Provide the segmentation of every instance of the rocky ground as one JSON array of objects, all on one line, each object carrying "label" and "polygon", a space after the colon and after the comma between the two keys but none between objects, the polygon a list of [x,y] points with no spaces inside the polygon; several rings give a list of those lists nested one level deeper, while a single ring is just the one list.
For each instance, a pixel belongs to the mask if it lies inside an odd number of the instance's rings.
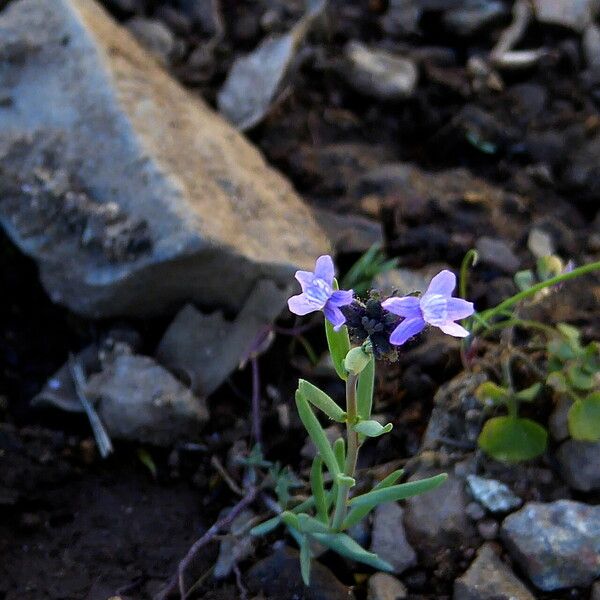
[{"label": "rocky ground", "polygon": [[[466,251],[477,247],[481,260],[473,271],[470,297],[481,310],[516,292],[513,275],[550,252],[579,264],[600,259],[600,189],[596,175],[600,152],[600,14],[593,0],[434,0],[341,1],[103,0],[106,12],[83,0],[11,0],[0,3],[0,505],[0,599],[156,598],[193,542],[238,499],[242,473],[234,458],[245,454],[252,436],[249,410],[253,373],[245,364],[256,341],[278,316],[279,334],[258,360],[264,454],[305,475],[311,452],[295,414],[292,395],[298,375],[317,381],[337,399],[343,394],[327,365],[312,363],[305,349],[324,350],[320,326],[308,328],[300,338],[285,334],[295,324],[283,310],[292,273],[333,245],[343,274],[372,243],[381,243],[399,267],[375,279],[378,289],[419,290],[442,265],[457,270]],[[355,537],[394,565],[394,574],[376,573],[327,553],[320,556],[309,591],[301,583],[294,543],[275,533],[251,545],[235,528],[268,511],[259,501],[233,521],[232,534],[214,539],[189,569],[197,598],[416,599],[600,599],[600,444],[566,440],[564,416],[548,388],[526,411],[552,431],[546,455],[514,467],[495,462],[475,448],[485,414],[473,391],[496,370],[501,344],[493,338],[478,349],[477,359],[465,371],[456,341],[428,332],[409,344],[396,363],[382,365],[378,372],[376,413],[394,424],[393,434],[367,445],[360,466],[366,477],[381,478],[374,465],[405,466],[410,478],[448,471],[448,483],[426,496],[380,507]],[[568,321],[579,326],[585,340],[600,339],[600,280],[591,276],[545,298],[532,316],[546,323]],[[116,449],[108,459],[100,458],[73,379],[73,364],[83,369],[85,394],[96,405]]]}]

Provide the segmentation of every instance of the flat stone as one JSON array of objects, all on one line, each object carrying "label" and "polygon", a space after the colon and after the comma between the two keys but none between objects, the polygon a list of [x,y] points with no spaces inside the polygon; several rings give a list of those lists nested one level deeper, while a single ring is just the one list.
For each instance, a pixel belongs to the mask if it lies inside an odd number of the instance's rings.
[{"label": "flat stone", "polygon": [[371,576],[368,581],[368,600],[403,600],[408,597],[408,592],[403,583],[388,573],[378,572]]},{"label": "flat stone", "polygon": [[186,305],[177,315],[166,331],[158,346],[156,354],[158,360],[174,372],[184,376],[194,393],[206,397],[215,391],[234,370],[247,361],[252,347],[261,336],[268,336],[268,327],[281,311],[290,294],[289,290],[279,290],[271,280],[261,280],[256,283],[242,309],[233,321],[228,321],[220,311],[204,314],[191,305]]},{"label": "flat stone", "polygon": [[12,99],[0,112],[0,168],[3,173],[0,195],[0,223],[19,248],[37,261],[42,281],[52,299],[85,316],[146,315],[164,312],[187,301],[234,310],[240,309],[257,279],[271,279],[282,285],[290,281],[296,268],[312,268],[315,257],[329,250],[327,241],[311,213],[286,179],[267,165],[259,152],[239,133],[198,98],[179,86],[94,0],[16,0],[0,14],[0,96]]},{"label": "flat stone", "polygon": [[590,24],[598,13],[599,3],[595,0],[533,0],[533,5],[536,18],[541,22],[550,24],[559,25],[581,32]]},{"label": "flat stone", "polygon": [[310,586],[306,587],[301,578],[300,570],[299,553],[294,549],[286,547],[278,547],[273,554],[261,560],[253,565],[246,574],[245,579],[247,586],[252,593],[258,593],[262,591],[268,598],[278,599],[329,600],[354,600],[354,595],[350,589],[339,581],[329,569],[315,560],[312,561],[311,570]]},{"label": "flat stone", "polygon": [[600,574],[600,506],[593,506],[569,500],[561,500],[550,503],[529,503],[517,512],[510,515],[504,520],[501,529],[501,537],[512,557],[522,568],[536,587],[544,591],[550,591],[577,586],[588,587]]},{"label": "flat stone", "polygon": [[512,492],[508,486],[501,482],[491,479],[482,478],[475,475],[467,475],[467,482],[473,497],[491,512],[507,512],[521,506],[522,500]]},{"label": "flat stone", "polygon": [[[464,488],[464,481],[456,476],[450,475],[447,481],[434,490],[407,500],[404,518],[404,522],[409,540],[414,547],[425,554],[437,551],[459,542],[463,544],[476,535],[473,525],[465,512],[469,500]],[[437,474],[437,472],[427,470],[416,474],[408,480],[412,481]]]},{"label": "flat stone", "polygon": [[454,600],[536,600],[523,583],[518,579],[507,565],[502,562],[490,544],[484,544],[479,550],[476,558],[465,574],[454,581]]},{"label": "flat stone", "polygon": [[576,490],[584,492],[588,492],[600,490],[600,442],[586,442],[570,439],[562,444],[557,452],[557,458],[559,462],[563,479],[568,483],[570,487]]},{"label": "flat stone", "polygon": [[418,78],[418,71],[415,63],[411,60],[380,49],[372,49],[356,41],[349,41],[344,50],[344,61],[341,72],[348,84],[358,91],[368,96],[384,100],[399,100],[411,97],[416,89]]},{"label": "flat stone", "polygon": [[394,573],[399,574],[417,564],[417,557],[414,550],[406,538],[403,520],[404,511],[398,503],[390,502],[378,506],[374,513],[371,546],[370,550],[375,553],[382,559],[390,563],[394,568]]},{"label": "flat stone", "polygon": [[151,358],[146,356],[124,354],[118,356],[100,372],[91,376],[87,382],[86,393],[92,401],[96,401],[98,413],[111,437],[164,446],[180,441],[197,439],[202,426],[208,419],[208,413],[204,400],[197,398],[172,375]]}]

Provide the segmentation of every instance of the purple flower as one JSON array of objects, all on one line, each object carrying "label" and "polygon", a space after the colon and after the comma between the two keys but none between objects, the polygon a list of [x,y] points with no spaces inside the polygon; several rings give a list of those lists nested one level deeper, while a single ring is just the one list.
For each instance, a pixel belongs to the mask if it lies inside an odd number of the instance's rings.
[{"label": "purple flower", "polygon": [[426,292],[420,297],[410,296],[398,298],[390,298],[381,303],[384,308],[394,314],[404,317],[403,321],[395,328],[390,337],[390,343],[394,345],[401,345],[424,329],[427,324],[440,328],[444,333],[457,337],[467,337],[470,333],[455,321],[472,315],[474,311],[473,303],[459,298],[453,298],[451,294],[456,286],[456,276],[448,270],[443,270],[432,279]]},{"label": "purple flower", "polygon": [[334,268],[332,258],[328,255],[323,255],[317,259],[314,272],[298,270],[295,275],[301,286],[302,293],[292,297],[288,300],[288,306],[291,312],[301,316],[316,311],[323,310],[326,318],[333,324],[336,331],[347,321],[339,308],[351,304],[353,299],[353,291],[333,290]]}]

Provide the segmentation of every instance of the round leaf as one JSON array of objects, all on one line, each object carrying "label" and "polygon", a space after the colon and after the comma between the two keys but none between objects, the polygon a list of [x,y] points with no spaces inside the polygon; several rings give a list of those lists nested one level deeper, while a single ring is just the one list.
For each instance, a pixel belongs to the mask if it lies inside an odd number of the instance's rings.
[{"label": "round leaf", "polygon": [[495,405],[504,405],[507,403],[509,396],[509,391],[505,388],[498,385],[490,381],[487,381],[478,386],[475,392],[476,398],[483,403],[490,402]]},{"label": "round leaf", "polygon": [[568,414],[568,421],[570,434],[576,440],[593,442],[600,441],[600,392],[590,394],[585,398],[581,400],[577,400],[570,408]]},{"label": "round leaf", "polygon": [[486,422],[478,439],[479,446],[489,455],[502,462],[513,463],[531,459],[542,454],[546,448],[548,435],[545,429],[533,420],[505,416],[492,418]]}]

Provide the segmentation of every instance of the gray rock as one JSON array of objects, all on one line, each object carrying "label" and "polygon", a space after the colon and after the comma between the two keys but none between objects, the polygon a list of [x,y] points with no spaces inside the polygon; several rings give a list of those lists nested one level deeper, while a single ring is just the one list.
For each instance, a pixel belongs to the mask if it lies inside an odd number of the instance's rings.
[{"label": "gray rock", "polygon": [[423,10],[421,0],[390,0],[387,12],[381,19],[381,24],[384,31],[393,36],[404,36],[417,33],[419,21]]},{"label": "gray rock", "polygon": [[406,295],[417,291],[424,292],[432,278],[444,268],[448,265],[432,264],[422,269],[399,268],[377,274],[374,280],[374,287],[379,290],[385,295],[396,293],[400,295]]},{"label": "gray rock", "polygon": [[126,26],[139,42],[164,65],[168,64],[170,60],[176,52],[177,42],[171,30],[158,20],[137,16],[127,22]]},{"label": "gray rock", "polygon": [[536,19],[543,23],[558,25],[581,32],[590,24],[598,13],[599,3],[595,0],[533,0],[533,5]]},{"label": "gray rock", "polygon": [[117,438],[159,445],[169,445],[177,441],[197,439],[201,427],[208,419],[208,412],[204,400],[197,398],[173,376],[150,357],[124,354],[118,356],[100,372],[91,376],[86,387],[86,392],[90,399],[97,402],[97,411],[111,436]]},{"label": "gray rock", "polygon": [[477,530],[480,536],[485,540],[493,540],[497,537],[499,530],[499,524],[496,520],[492,519],[483,519],[477,523]]},{"label": "gray rock", "polygon": [[582,46],[587,65],[594,69],[600,68],[600,28],[595,24],[590,24],[585,30],[582,39]]},{"label": "gray rock", "polygon": [[446,27],[453,32],[459,35],[466,36],[474,35],[484,27],[496,21],[507,14],[506,9],[502,2],[495,0],[467,0],[460,3],[459,7],[454,7],[446,11],[443,16],[443,21]]},{"label": "gray rock", "polygon": [[315,560],[312,561],[311,570],[311,584],[309,588],[303,584],[300,573],[299,553],[294,549],[283,547],[278,547],[273,554],[261,560],[253,565],[246,574],[245,580],[247,586],[252,593],[258,593],[262,591],[268,598],[279,599],[329,600],[354,600],[354,595],[350,589],[339,581],[330,570]]},{"label": "gray rock", "polygon": [[454,600],[536,600],[526,587],[514,574],[506,564],[502,562],[490,544],[484,544],[479,550],[475,560],[464,575],[454,581]]},{"label": "gray rock", "polygon": [[416,90],[418,79],[418,71],[414,62],[409,59],[392,54],[384,50],[372,49],[356,41],[349,41],[344,50],[345,60],[341,69],[341,73],[349,84],[355,89],[363,94],[383,100],[399,100],[411,97]]},{"label": "gray rock", "polygon": [[370,550],[389,563],[394,567],[394,573],[399,574],[417,564],[417,557],[414,550],[406,538],[403,520],[404,511],[396,502],[390,502],[377,507],[374,513],[371,546]]},{"label": "gray rock", "polygon": [[586,442],[570,439],[562,444],[557,452],[557,457],[560,465],[562,477],[569,485],[572,488],[579,491],[587,492],[600,490],[600,442]]},{"label": "gray rock", "polygon": [[529,234],[527,243],[528,248],[535,257],[538,258],[546,257],[555,254],[555,245],[552,236],[544,230],[537,228],[532,228]]},{"label": "gray rock", "polygon": [[329,238],[336,253],[363,253],[376,244],[383,247],[384,241],[383,227],[380,222],[366,217],[354,214],[341,214],[325,209],[315,209],[315,215],[319,223]]},{"label": "gray rock", "polygon": [[[463,480],[451,475],[446,482],[434,490],[427,493],[407,500],[404,518],[404,522],[409,539],[416,549],[422,551],[427,556],[432,553],[456,543],[465,544],[476,535],[473,525],[465,512],[469,500],[465,492]],[[410,481],[438,474],[432,471],[423,471],[411,476]]]},{"label": "gray rock", "polygon": [[218,558],[212,575],[217,579],[227,578],[237,563],[246,559],[253,553],[256,539],[248,533],[249,525],[256,515],[252,510],[248,509],[243,511],[233,520],[229,529],[229,534],[222,538],[220,545]]},{"label": "gray rock", "polygon": [[371,576],[368,581],[368,600],[403,600],[409,596],[406,588],[403,583],[391,575],[383,572],[378,572]]},{"label": "gray rock", "polygon": [[38,262],[42,281],[53,300],[90,317],[157,314],[190,299],[202,305],[239,310],[257,279],[266,278],[287,284],[296,269],[313,267],[315,257],[328,250],[325,236],[290,184],[267,165],[258,151],[221,118],[162,71],[125,29],[119,28],[93,0],[20,0],[13,2],[0,14],[0,95],[12,99],[0,112],[0,168],[3,172],[0,194],[0,223],[15,243]]},{"label": "gray rock", "polygon": [[520,259],[514,253],[508,244],[504,240],[485,236],[481,236],[476,243],[476,248],[480,256],[482,262],[497,268],[506,273],[513,274],[520,268]]},{"label": "gray rock", "polygon": [[501,536],[512,557],[526,573],[535,586],[544,591],[548,591],[577,586],[589,586],[600,574],[600,506],[593,506],[569,500],[561,500],[550,503],[529,503],[517,512],[510,515],[504,520],[501,530]]},{"label": "gray rock", "polygon": [[600,600],[600,581],[593,584],[592,589],[590,600]]},{"label": "gray rock", "polygon": [[568,438],[570,434],[568,426],[568,412],[573,403],[571,399],[564,395],[560,395],[557,400],[554,409],[549,418],[549,429],[552,436],[555,440],[562,441]]},{"label": "gray rock", "polygon": [[246,361],[253,345],[261,334],[268,335],[268,327],[281,311],[289,294],[289,290],[280,290],[270,280],[260,280],[253,288],[244,306],[234,321],[227,321],[220,311],[205,315],[191,305],[185,306],[177,315],[165,333],[158,347],[156,355],[158,360],[176,373],[183,374],[194,392],[202,396],[209,396],[241,363]]},{"label": "gray rock", "polygon": [[225,116],[240,130],[247,130],[258,124],[267,115],[283,86],[284,82],[292,70],[299,51],[309,30],[315,19],[323,10],[325,3],[321,2],[306,14],[287,34],[269,36],[251,53],[237,59],[232,66],[225,82],[218,95],[218,110]]},{"label": "gray rock", "polygon": [[522,500],[512,492],[508,486],[501,482],[491,479],[482,478],[475,475],[467,475],[467,482],[473,497],[491,512],[507,512],[521,506]]}]

